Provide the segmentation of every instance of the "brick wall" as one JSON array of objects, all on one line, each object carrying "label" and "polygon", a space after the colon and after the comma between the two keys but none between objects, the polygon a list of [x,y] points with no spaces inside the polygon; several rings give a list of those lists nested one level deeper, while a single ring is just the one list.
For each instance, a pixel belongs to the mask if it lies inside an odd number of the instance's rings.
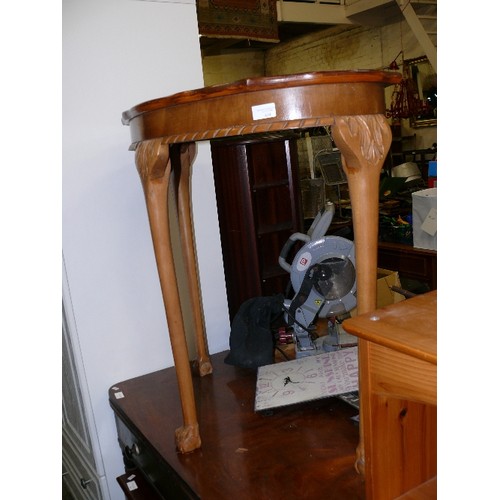
[{"label": "brick wall", "polygon": [[[265,75],[288,74],[315,71],[365,69],[378,69],[387,68],[390,63],[404,47],[404,57],[408,59],[424,55],[423,50],[406,22],[400,22],[382,27],[334,27],[285,43],[281,43],[265,52]],[[427,148],[437,141],[437,127],[413,129],[409,126],[408,120],[402,120],[401,135],[415,135],[413,148],[420,149]],[[387,87],[386,92],[386,103],[390,104],[393,87]],[[398,62],[402,61],[402,56],[398,56]]]},{"label": "brick wall", "polygon": [[423,55],[423,51],[414,36],[407,24],[403,22],[381,27],[347,27],[343,26],[330,28],[286,43],[282,43],[268,50],[265,55],[265,70],[267,75],[283,74],[319,70],[379,69],[387,66],[404,47],[405,58],[411,58]]},{"label": "brick wall", "polygon": [[244,78],[265,76],[265,54],[263,51],[247,49],[243,51],[227,51],[222,55],[207,56],[202,59],[204,80],[205,85],[212,85],[224,83],[230,83]]},{"label": "brick wall", "polygon": [[379,30],[358,27],[345,29],[340,33],[338,28],[327,29],[275,47],[266,51],[265,64],[266,74],[271,75],[307,72],[312,71],[358,69],[373,69],[382,65],[380,56],[381,48],[381,43]]}]

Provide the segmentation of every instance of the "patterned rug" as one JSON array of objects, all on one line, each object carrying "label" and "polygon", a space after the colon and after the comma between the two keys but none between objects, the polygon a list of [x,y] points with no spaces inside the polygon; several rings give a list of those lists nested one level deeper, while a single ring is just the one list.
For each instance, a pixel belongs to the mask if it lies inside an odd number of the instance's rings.
[{"label": "patterned rug", "polygon": [[268,42],[279,42],[276,3],[272,0],[197,0],[197,10],[199,31],[200,35],[209,37],[247,39]]}]

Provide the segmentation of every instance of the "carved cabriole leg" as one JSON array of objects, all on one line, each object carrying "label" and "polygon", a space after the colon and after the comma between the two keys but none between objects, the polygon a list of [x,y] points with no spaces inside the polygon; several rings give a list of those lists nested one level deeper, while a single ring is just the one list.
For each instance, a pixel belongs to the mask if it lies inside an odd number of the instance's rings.
[{"label": "carved cabriole leg", "polygon": [[[356,260],[357,286],[357,310],[360,315],[376,309],[378,222],[379,184],[381,170],[392,140],[392,133],[384,115],[359,115],[357,116],[336,116],[332,132],[332,138],[342,154],[342,164],[347,176],[352,209]],[[364,435],[363,426],[363,413],[371,410],[365,406],[360,409],[360,442],[357,449],[356,469],[363,475],[365,471]],[[365,379],[361,373],[367,353],[366,341],[359,339],[360,394],[362,392]]]},{"label": "carved cabriole leg", "polygon": [[195,333],[198,358],[195,365],[196,370],[201,377],[212,373],[212,366],[208,351],[201,305],[202,304],[199,283],[197,263],[193,233],[191,195],[191,173],[196,151],[196,144],[193,142],[180,145],[180,172],[175,171],[178,182],[177,203],[183,253],[187,272]]},{"label": "carved cabriole leg", "polygon": [[195,403],[191,371],[187,344],[185,334],[180,301],[171,244],[168,214],[168,189],[171,171],[169,144],[162,144],[160,139],[140,142],[136,151],[136,165],[143,185],[156,260],[160,281],[178,383],[182,409],[184,425],[176,430],[175,435],[177,447],[181,453],[193,451],[201,446]]}]

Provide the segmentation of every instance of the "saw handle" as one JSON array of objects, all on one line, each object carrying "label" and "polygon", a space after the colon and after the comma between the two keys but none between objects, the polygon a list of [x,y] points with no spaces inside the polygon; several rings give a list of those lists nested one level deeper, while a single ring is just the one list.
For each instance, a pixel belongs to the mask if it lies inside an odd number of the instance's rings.
[{"label": "saw handle", "polygon": [[283,247],[278,260],[279,265],[290,274],[291,266],[286,260],[287,256],[291,249],[298,240],[308,244],[311,240],[315,240],[323,237],[329,229],[335,210],[334,206],[332,202],[327,202],[324,208],[318,212],[307,234],[300,233],[298,232],[291,235]]},{"label": "saw handle", "polygon": [[291,265],[286,261],[287,256],[291,249],[297,241],[302,241],[307,244],[310,240],[310,236],[302,233],[293,233],[289,238],[281,250],[280,255],[278,261],[279,265],[286,271],[290,273],[291,269]]},{"label": "saw handle", "polygon": [[323,209],[319,211],[314,220],[307,233],[311,241],[321,238],[326,234],[329,228],[333,218],[335,212],[335,208],[333,202],[328,201]]}]

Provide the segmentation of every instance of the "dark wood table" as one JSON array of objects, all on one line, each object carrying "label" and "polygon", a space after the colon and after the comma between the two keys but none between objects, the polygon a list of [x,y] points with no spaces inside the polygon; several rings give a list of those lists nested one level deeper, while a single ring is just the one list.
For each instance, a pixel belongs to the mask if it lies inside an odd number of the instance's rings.
[{"label": "dark wood table", "polygon": [[407,244],[387,242],[379,242],[378,247],[378,266],[386,269],[398,271],[400,277],[417,280],[428,285],[430,290],[437,290],[437,251],[417,248]]},{"label": "dark wood table", "polygon": [[[130,470],[126,476],[139,475],[139,489],[129,493],[128,498],[152,498],[150,485],[154,486],[159,498],[180,500],[186,498],[255,500],[260,499],[364,499],[364,481],[353,468],[359,436],[358,425],[352,418],[358,411],[335,397],[281,408],[264,414],[254,412],[256,372],[228,365],[222,361],[228,352],[212,355],[214,370],[212,375],[207,377],[194,376],[194,393],[200,416],[200,429],[204,437],[202,447],[184,455],[177,450],[173,434],[181,415],[175,368],[169,368],[116,384],[109,390],[109,400],[116,417],[120,445]],[[118,399],[114,395],[120,393],[125,397]],[[122,477],[119,482],[122,486],[126,483]],[[150,484],[141,483],[145,477]]]}]

